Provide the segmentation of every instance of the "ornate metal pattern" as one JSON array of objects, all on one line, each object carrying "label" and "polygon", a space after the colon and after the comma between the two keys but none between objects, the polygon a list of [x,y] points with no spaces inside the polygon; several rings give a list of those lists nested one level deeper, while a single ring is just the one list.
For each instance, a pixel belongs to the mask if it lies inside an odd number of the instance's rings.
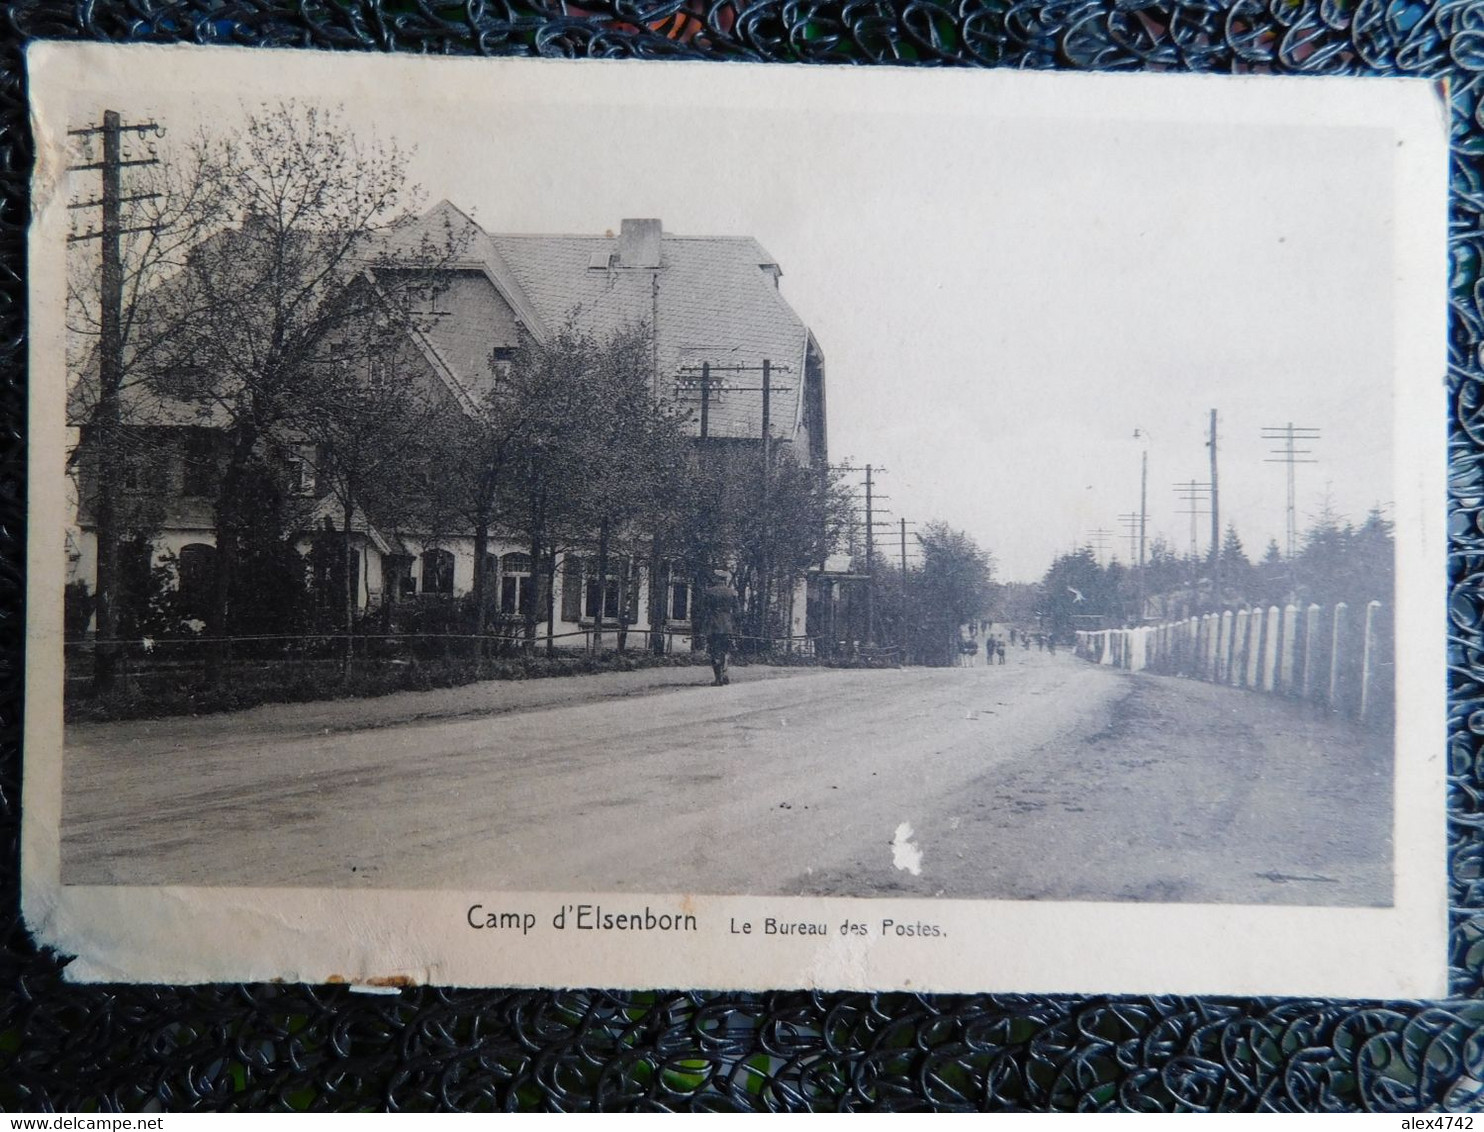
[{"label": "ornate metal pattern", "polygon": [[[0,488],[0,927],[5,940],[0,1008],[0,1108],[798,1108],[1460,1110],[1484,1109],[1484,455],[1484,7],[1476,0],[1084,0],[602,0],[527,6],[504,0],[107,1],[11,0],[0,58],[0,415],[6,432]],[[17,918],[24,514],[25,230],[30,156],[20,47],[36,37],[199,42],[461,54],[533,54],[1232,72],[1399,74],[1447,78],[1453,99],[1452,314],[1450,846],[1453,1003],[1369,1005],[1311,1001],[864,995],[406,991],[393,998],[364,998],[337,987],[79,988],[62,984],[56,958],[35,952]]]}]

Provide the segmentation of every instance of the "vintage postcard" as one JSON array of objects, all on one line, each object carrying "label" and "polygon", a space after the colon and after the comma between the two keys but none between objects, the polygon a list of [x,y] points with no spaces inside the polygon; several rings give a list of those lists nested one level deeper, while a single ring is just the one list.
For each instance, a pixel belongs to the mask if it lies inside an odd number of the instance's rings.
[{"label": "vintage postcard", "polygon": [[31,480],[23,869],[27,925],[79,981],[287,980],[411,984],[1434,996],[1445,993],[1446,97],[1428,82],[1073,75],[517,60],[455,61],[216,49],[37,44],[28,56],[37,151],[31,245]]}]

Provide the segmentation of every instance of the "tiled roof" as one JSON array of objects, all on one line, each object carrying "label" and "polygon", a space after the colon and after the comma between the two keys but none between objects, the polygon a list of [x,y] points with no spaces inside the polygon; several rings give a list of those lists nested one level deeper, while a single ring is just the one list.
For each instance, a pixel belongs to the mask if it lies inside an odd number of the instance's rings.
[{"label": "tiled roof", "polygon": [[[620,242],[615,237],[493,235],[492,242],[548,324],[559,324],[575,312],[578,325],[599,334],[639,322],[656,324],[661,398],[674,399],[676,377],[698,377],[700,365],[758,367],[766,357],[775,369],[770,411],[774,435],[791,439],[801,423],[801,393],[807,328],[780,295],[773,275],[761,266],[775,261],[755,240],[747,237],[683,237],[666,234],[661,238],[660,268],[591,267],[617,257]],[[754,438],[761,435],[761,392],[714,392],[708,415],[711,435]],[[760,373],[716,373],[713,380],[756,388],[760,383]],[[693,429],[698,429],[699,393],[681,394],[693,411]]]},{"label": "tiled roof", "polygon": [[[658,325],[659,394],[667,401],[676,398],[675,379],[699,376],[700,365],[758,367],[766,357],[776,371],[770,409],[774,436],[791,439],[802,424],[802,388],[807,329],[780,294],[771,266],[777,262],[753,238],[661,236],[659,268],[619,266],[620,239],[610,236],[490,234],[447,201],[389,231],[377,252],[391,259],[426,257],[429,248],[454,248],[452,266],[457,271],[480,270],[539,342],[573,316],[580,328],[600,336],[637,323]],[[758,437],[761,429],[761,393],[715,389],[708,414],[709,431],[715,436]],[[454,357],[472,355],[460,336],[479,335],[478,329],[450,323],[428,331],[433,346],[468,389],[477,389],[482,372],[464,373]],[[756,388],[762,380],[758,372],[728,374],[718,369],[714,381]],[[699,393],[680,393],[681,402],[692,409],[692,431],[699,429]]]},{"label": "tiled roof", "polygon": [[[637,323],[657,325],[658,394],[691,409],[691,432],[699,431],[699,392],[675,390],[678,377],[698,378],[702,362],[717,367],[709,413],[709,433],[721,437],[759,437],[762,393],[725,390],[726,383],[756,388],[762,379],[756,369],[766,357],[773,364],[772,432],[779,439],[794,439],[802,426],[802,390],[808,329],[779,293],[771,256],[751,237],[691,237],[662,234],[658,268],[618,266],[620,239],[612,236],[490,234],[447,201],[381,232],[366,253],[369,263],[432,261],[462,276],[481,275],[490,285],[487,303],[482,297],[457,318],[432,319],[418,337],[436,370],[464,391],[466,406],[476,401],[488,382],[489,323],[497,318],[501,299],[539,343],[574,315],[580,328],[600,336]],[[125,421],[163,425],[212,425],[226,423],[219,407],[170,398],[147,381],[128,382],[122,405]],[[96,390],[96,364],[91,359],[69,393],[69,419],[84,423]],[[750,366],[753,372],[727,373],[719,367]]]}]

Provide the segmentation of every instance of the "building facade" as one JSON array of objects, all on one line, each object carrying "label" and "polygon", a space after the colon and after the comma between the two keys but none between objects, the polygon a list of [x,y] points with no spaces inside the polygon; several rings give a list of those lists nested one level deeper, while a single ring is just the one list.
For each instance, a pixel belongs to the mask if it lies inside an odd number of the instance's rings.
[{"label": "building facade", "polygon": [[[354,352],[369,382],[390,367],[426,394],[470,415],[486,411],[488,391],[525,344],[545,345],[566,325],[599,337],[639,324],[650,330],[655,402],[690,408],[685,425],[698,447],[762,445],[764,401],[757,372],[765,361],[776,376],[767,402],[773,459],[822,470],[827,458],[824,359],[815,338],[780,293],[781,267],[753,238],[689,237],[667,233],[658,219],[623,220],[618,232],[594,236],[491,234],[447,201],[382,233],[369,280],[407,292],[408,279],[393,280],[402,252],[411,263],[430,240],[450,240],[456,251],[421,298],[417,317],[381,349]],[[594,632],[663,630],[667,648],[688,648],[694,576],[622,554],[610,555],[602,578],[592,549],[568,550],[534,568],[528,546],[496,527],[485,548],[485,600],[501,626],[536,617],[543,637],[560,646],[591,645]],[[355,610],[360,615],[402,603],[458,598],[475,587],[475,533],[405,515],[394,521],[352,510],[347,527],[342,507],[316,471],[315,453],[286,435],[273,438],[274,490],[292,513],[296,546],[313,574],[316,549],[337,533],[346,548],[337,582],[320,570],[322,589],[343,585],[345,562],[354,576]],[[116,491],[129,529],[148,530],[151,564],[173,570],[185,612],[211,587],[216,526],[212,506],[223,436],[208,411],[146,382],[131,388],[125,434],[138,439],[140,453]],[[87,584],[95,576],[95,540],[88,499],[105,485],[90,484],[85,459],[78,466],[78,520],[68,539],[69,579]],[[800,576],[768,597],[780,635],[803,643],[807,625],[807,586]],[[715,374],[704,415],[697,413],[696,378],[703,366]],[[84,400],[74,397],[74,424],[85,431]]]}]

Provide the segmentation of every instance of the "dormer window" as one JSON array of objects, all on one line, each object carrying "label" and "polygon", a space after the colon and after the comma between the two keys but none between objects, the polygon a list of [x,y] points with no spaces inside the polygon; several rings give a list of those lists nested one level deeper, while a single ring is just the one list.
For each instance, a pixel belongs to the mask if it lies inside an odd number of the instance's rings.
[{"label": "dormer window", "polygon": [[608,270],[612,268],[618,253],[609,251],[595,253],[590,257],[589,270]]}]

